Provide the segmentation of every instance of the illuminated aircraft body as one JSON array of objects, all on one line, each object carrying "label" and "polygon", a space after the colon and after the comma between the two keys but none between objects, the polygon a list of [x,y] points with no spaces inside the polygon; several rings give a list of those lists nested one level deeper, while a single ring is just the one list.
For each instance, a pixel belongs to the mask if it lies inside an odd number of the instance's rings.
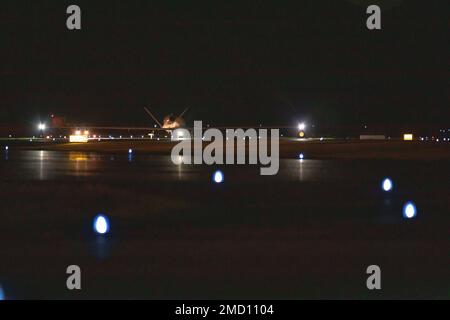
[{"label": "illuminated aircraft body", "polygon": [[[96,136],[99,134],[90,134],[90,130],[147,130],[151,132],[148,135],[152,137],[158,132],[165,132],[170,134],[175,130],[181,128],[190,130],[194,129],[185,127],[185,122],[183,115],[189,110],[187,108],[177,116],[170,114],[163,118],[161,123],[146,106],[144,109],[148,115],[152,118],[155,123],[154,127],[132,127],[110,126],[66,126],[65,123],[62,124],[52,121],[52,125],[48,129],[68,129],[73,130],[74,134],[70,137],[73,142],[85,142],[89,139],[100,139],[101,136]],[[231,128],[241,128],[245,129],[254,128],[254,126],[211,126],[218,129]],[[258,128],[279,129],[283,128],[290,129],[295,128],[291,126],[265,126],[259,125]],[[305,124],[302,123],[297,127],[300,132],[300,138],[304,137]],[[47,129],[46,124],[41,122],[38,127],[41,132]],[[210,127],[208,124],[205,129]]]},{"label": "illuminated aircraft body", "polygon": [[179,116],[174,117],[172,113],[163,118],[162,123],[152,114],[148,108],[144,107],[144,109],[156,123],[153,127],[132,127],[110,126],[92,126],[88,125],[76,126],[56,125],[53,122],[52,125],[48,127],[45,123],[39,123],[38,128],[39,130],[43,131],[47,129],[69,129],[77,131],[75,132],[85,131],[87,128],[91,129],[108,130],[140,130],[163,131],[170,131],[175,129],[184,127],[185,122],[182,116],[188,111],[187,107]]},{"label": "illuminated aircraft body", "polygon": [[188,108],[185,109],[179,116],[175,117],[171,114],[164,117],[162,124],[158,121],[156,117],[150,112],[150,110],[145,107],[144,108],[144,109],[152,118],[159,126],[161,129],[170,130],[171,130],[183,127],[185,124],[185,120],[181,117],[187,112]]}]

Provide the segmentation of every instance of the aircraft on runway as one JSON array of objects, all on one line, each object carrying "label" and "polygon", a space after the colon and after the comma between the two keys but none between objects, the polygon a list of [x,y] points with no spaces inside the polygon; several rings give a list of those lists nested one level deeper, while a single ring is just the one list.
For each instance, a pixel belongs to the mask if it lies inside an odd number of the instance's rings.
[{"label": "aircraft on runway", "polygon": [[167,115],[163,120],[163,121],[162,125],[157,119],[150,111],[148,108],[144,107],[144,109],[152,118],[159,126],[162,129],[172,130],[175,129],[182,127],[185,125],[185,120],[181,117],[188,111],[187,107],[179,116],[175,117],[171,114]]},{"label": "aircraft on runway", "polygon": [[[155,117],[147,107],[144,107],[144,109],[156,123],[153,127],[132,127],[110,126],[100,126],[80,125],[82,126],[74,125],[66,125],[64,118],[51,116],[52,121],[50,125],[46,125],[45,123],[39,123],[37,128],[41,131],[48,129],[69,129],[79,131],[85,131],[81,128],[89,129],[110,130],[142,130],[161,131],[165,131],[169,132],[174,129],[181,128],[185,126],[185,122],[182,116],[188,111],[188,107],[180,114],[174,118],[173,113],[172,113],[163,118],[162,123]],[[58,122],[53,120],[58,119]]]},{"label": "aircraft on runway", "polygon": [[[167,138],[167,134],[172,134],[172,131],[181,128],[189,130],[193,129],[185,126],[185,121],[183,117],[188,110],[188,108],[184,109],[178,116],[174,116],[173,113],[168,115],[163,118],[161,123],[150,110],[149,108],[144,107],[145,112],[150,116],[155,123],[153,127],[128,127],[114,126],[66,125],[64,118],[51,116],[52,120],[51,125],[47,126],[44,122],[37,125],[42,137],[45,130],[59,129],[66,130],[68,129],[74,132],[69,136],[76,140],[81,140],[86,141],[89,139],[96,139],[100,140],[102,138],[101,134],[108,130],[119,130],[126,131],[129,135],[130,130],[134,130],[147,131],[146,135],[150,136],[150,138],[163,134],[163,138]],[[295,127],[289,126],[269,126],[260,124],[258,128],[275,129],[295,129]],[[238,128],[247,129],[254,128],[254,126],[212,126],[217,129]],[[300,138],[304,138],[305,123],[300,123],[298,127]],[[92,134],[91,130],[97,131],[96,134]],[[205,128],[205,129],[211,127],[208,123]],[[111,137],[111,135],[107,133],[106,137]],[[133,134],[129,136],[133,139]],[[144,137],[142,133],[138,134]]]}]

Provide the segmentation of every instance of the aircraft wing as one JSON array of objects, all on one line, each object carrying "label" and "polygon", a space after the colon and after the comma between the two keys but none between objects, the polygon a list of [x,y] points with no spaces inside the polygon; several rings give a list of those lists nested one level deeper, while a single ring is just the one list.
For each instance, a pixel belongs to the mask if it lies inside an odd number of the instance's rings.
[{"label": "aircraft wing", "polygon": [[52,127],[50,128],[63,129],[70,129],[75,130],[84,129],[88,130],[92,129],[105,130],[138,130],[159,131],[167,131],[167,129],[165,129],[157,127],[129,127],[109,126],[91,126],[87,125],[85,126],[76,126],[56,127]]},{"label": "aircraft wing", "polygon": [[[263,125],[259,126],[250,126],[230,125],[226,125],[224,126],[203,126],[202,129],[216,128],[217,129],[236,129],[240,128],[245,129],[291,129],[298,129],[298,127],[296,126],[289,126],[285,125],[277,126],[272,125],[272,126]],[[181,127],[184,129],[192,130],[195,128],[193,127]]]},{"label": "aircraft wing", "polygon": [[[112,126],[92,126],[87,125],[83,126],[75,126],[55,127],[51,127],[58,129],[70,129],[74,130],[85,129],[114,130],[138,130],[159,131],[169,131],[178,129],[179,128],[170,129],[166,128],[154,127],[134,127]],[[259,129],[297,129],[297,126],[288,126],[284,125],[278,126],[243,126],[235,125],[237,126],[229,125],[227,126],[203,126],[202,129],[216,128],[217,129],[236,129],[240,128],[245,129],[252,129],[250,128]],[[180,127],[180,128],[189,130],[193,130],[195,127]]]}]

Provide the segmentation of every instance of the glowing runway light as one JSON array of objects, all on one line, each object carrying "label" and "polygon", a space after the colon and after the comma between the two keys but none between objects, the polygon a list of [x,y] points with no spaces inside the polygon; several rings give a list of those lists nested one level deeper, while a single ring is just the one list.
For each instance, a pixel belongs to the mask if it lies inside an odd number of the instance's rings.
[{"label": "glowing runway light", "polygon": [[134,151],[130,148],[128,151],[129,154],[132,154],[133,152]]},{"label": "glowing runway light", "polygon": [[405,203],[403,207],[403,216],[406,218],[410,219],[415,217],[417,213],[416,207],[414,203],[410,201],[409,201]]},{"label": "glowing runway light", "polygon": [[224,179],[224,177],[223,173],[219,170],[215,172],[213,176],[214,182],[218,183],[222,183]]},{"label": "glowing runway light", "polygon": [[382,189],[387,192],[391,191],[393,187],[393,184],[391,179],[389,178],[385,178],[382,183]]},{"label": "glowing runway light", "polygon": [[299,154],[299,158],[300,160],[304,159],[304,154],[302,153]]},{"label": "glowing runway light", "polygon": [[9,149],[9,147],[7,146],[5,146],[5,150],[8,151]]},{"label": "glowing runway light", "polygon": [[103,215],[99,215],[95,217],[94,222],[94,231],[99,234],[105,234],[109,232],[109,222],[107,217]]}]

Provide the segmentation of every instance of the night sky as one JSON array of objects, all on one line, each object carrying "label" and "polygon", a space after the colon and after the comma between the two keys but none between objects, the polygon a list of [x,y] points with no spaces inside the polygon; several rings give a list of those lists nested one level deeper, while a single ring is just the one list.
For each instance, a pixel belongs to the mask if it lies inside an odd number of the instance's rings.
[{"label": "night sky", "polygon": [[[382,31],[369,31],[366,27],[366,1],[292,1],[254,2],[246,5],[232,1],[226,5],[191,1],[173,1],[163,5],[145,1],[77,1],[3,1],[0,5],[1,72],[0,85],[0,124],[23,124],[34,123],[51,113],[66,117],[68,122],[103,125],[152,125],[142,107],[150,105],[159,118],[171,112],[177,113],[189,106],[188,125],[194,120],[204,120],[216,125],[236,124],[291,124],[300,119],[328,126],[370,124],[445,125],[449,119],[449,1],[391,1],[383,8],[384,1],[372,1],[382,7]],[[69,31],[66,27],[66,7],[71,4],[80,5],[82,12],[82,31]]]}]

